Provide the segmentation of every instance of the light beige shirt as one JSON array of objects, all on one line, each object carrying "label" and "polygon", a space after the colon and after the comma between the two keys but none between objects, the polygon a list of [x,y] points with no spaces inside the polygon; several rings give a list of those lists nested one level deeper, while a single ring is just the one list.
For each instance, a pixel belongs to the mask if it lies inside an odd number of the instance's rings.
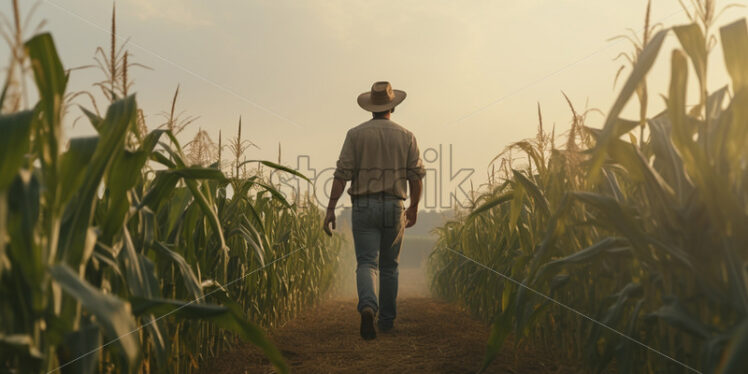
[{"label": "light beige shirt", "polygon": [[348,131],[339,157],[334,175],[337,178],[352,182],[348,192],[352,196],[384,192],[397,196],[403,199],[407,199],[407,180],[424,178],[425,172],[415,137],[409,130],[388,119],[372,119],[353,128]]}]

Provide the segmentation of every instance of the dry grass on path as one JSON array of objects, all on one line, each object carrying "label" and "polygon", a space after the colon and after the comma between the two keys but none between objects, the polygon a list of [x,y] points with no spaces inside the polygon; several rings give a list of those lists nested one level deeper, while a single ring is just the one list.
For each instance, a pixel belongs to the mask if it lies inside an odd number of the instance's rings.
[{"label": "dry grass on path", "polygon": [[[354,299],[330,300],[310,309],[299,317],[270,332],[270,336],[285,356],[293,373],[474,373],[481,364],[489,331],[487,326],[481,322],[473,319],[453,305],[426,297],[408,297],[399,301],[395,331],[386,334],[380,333],[374,341],[364,341],[358,336],[359,319]],[[529,351],[507,343],[506,348],[490,368],[489,373],[577,373],[578,369],[556,363],[547,352]],[[213,374],[273,373],[271,366],[255,346],[244,345],[209,362],[202,372]]]}]

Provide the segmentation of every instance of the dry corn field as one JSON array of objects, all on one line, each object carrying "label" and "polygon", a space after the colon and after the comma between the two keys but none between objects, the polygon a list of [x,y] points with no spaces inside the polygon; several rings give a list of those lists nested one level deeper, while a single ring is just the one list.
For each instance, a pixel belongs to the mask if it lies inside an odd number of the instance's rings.
[{"label": "dry corn field", "polygon": [[[0,99],[0,373],[477,373],[748,373],[748,27],[745,19],[717,26],[718,9],[713,0],[694,0],[683,5],[692,23],[677,26],[651,25],[648,8],[643,33],[625,37],[634,45],[619,73],[621,85],[600,129],[585,126],[586,116],[566,97],[572,120],[571,131],[558,135],[545,123],[538,105],[537,137],[513,143],[495,157],[487,187],[473,192],[469,205],[433,231],[436,238],[422,273],[403,272],[397,328],[371,342],[359,339],[355,294],[340,293],[340,285],[352,282],[351,239],[340,233],[328,238],[321,229],[324,211],[308,197],[284,195],[268,176],[271,171],[309,180],[296,170],[273,161],[247,159],[253,145],[239,118],[235,137],[215,143],[202,128],[193,139],[180,139],[180,132],[197,120],[180,112],[178,87],[161,121],[145,115],[136,98],[132,69],[139,66],[117,36],[116,13],[112,13],[110,46],[96,48],[94,66],[103,78],[88,91],[74,92],[67,88],[77,72],[61,62],[53,34],[32,29],[16,0],[11,0],[13,11],[0,24],[8,55]],[[708,91],[707,60],[717,44],[729,78],[718,90]],[[669,64],[668,92],[648,92],[647,75],[657,60]],[[95,136],[66,138],[61,130],[74,111],[82,113],[79,126],[92,126]],[[661,94],[667,109],[652,114],[647,97]],[[622,118],[625,105],[638,104],[639,119]],[[675,43],[671,51],[664,48],[666,37]]]}]

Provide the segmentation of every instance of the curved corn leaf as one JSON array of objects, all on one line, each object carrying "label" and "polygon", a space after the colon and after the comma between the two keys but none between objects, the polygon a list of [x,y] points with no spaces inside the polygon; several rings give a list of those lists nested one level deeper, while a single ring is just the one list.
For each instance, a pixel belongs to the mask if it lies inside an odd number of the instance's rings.
[{"label": "curved corn leaf", "polygon": [[217,239],[219,240],[220,248],[226,248],[226,243],[224,238],[223,231],[220,221],[214,207],[200,190],[196,181],[195,180],[185,179],[184,181],[192,193],[195,200],[203,213],[208,219],[208,221],[212,228]]},{"label": "curved corn leaf", "polygon": [[475,217],[497,206],[512,200],[514,195],[511,191],[510,192],[506,192],[494,198],[487,201],[482,205],[472,210],[469,216],[471,218]]},{"label": "curved corn leaf", "polygon": [[87,168],[83,182],[77,193],[68,205],[69,212],[69,219],[63,222],[60,232],[60,237],[57,256],[58,260],[64,258],[69,265],[75,267],[80,267],[88,228],[91,222],[97,197],[96,192],[103,177],[116,155],[124,146],[125,135],[129,127],[133,123],[136,109],[134,95],[114,103],[109,107],[103,126],[104,132],[97,144],[96,149]]},{"label": "curved corn leaf", "polygon": [[291,208],[291,204],[286,200],[282,193],[272,186],[259,181],[256,181],[253,183],[263,188],[268,192],[276,199],[287,208]]},{"label": "curved corn leaf", "polygon": [[150,207],[153,211],[157,211],[159,207],[167,201],[168,201],[167,197],[173,192],[175,187],[181,178],[177,175],[158,172],[148,191],[140,203],[138,208],[141,209],[146,206]]},{"label": "curved corn leaf", "polygon": [[257,230],[253,225],[249,224],[248,220],[244,216],[244,225],[240,229],[245,239],[253,248],[261,267],[265,265],[264,255],[269,247],[270,247],[269,240],[265,232]]},{"label": "curved corn leaf", "polygon": [[299,177],[305,180],[310,183],[313,183],[310,179],[301,173],[295,170],[273,162],[264,160],[248,160],[239,164],[239,168],[240,167],[248,163],[257,162],[274,169],[286,172]]},{"label": "curved corn leaf", "polygon": [[[615,129],[614,138],[618,138],[622,135],[629,133],[640,125],[640,121],[635,121],[627,120],[622,118],[618,118],[614,127]],[[587,128],[585,129],[589,131],[594,129]]]},{"label": "curved corn leaf", "polygon": [[[158,152],[154,152],[151,156],[151,159],[167,167],[168,168],[174,168],[177,166],[176,165],[173,161],[168,158],[163,154]],[[160,142],[158,143],[165,147],[167,146],[163,143]]]},{"label": "curved corn leaf", "polygon": [[591,159],[591,171],[590,178],[594,180],[598,174],[604,160],[605,151],[609,143],[620,131],[618,128],[618,118],[624,107],[640,84],[645,78],[656,58],[669,30],[662,30],[655,34],[639,56],[630,75],[609,112]]},{"label": "curved corn leaf", "polygon": [[618,253],[622,250],[630,250],[630,246],[625,238],[613,237],[607,237],[589,247],[557,260],[551,261],[542,266],[546,269],[539,271],[539,275],[561,265],[585,263],[591,259],[604,254],[613,252]]},{"label": "curved corn leaf", "polygon": [[261,348],[272,364],[282,373],[288,373],[288,368],[281,354],[260,329],[246,319],[239,310],[238,306],[220,306],[205,304],[187,303],[175,300],[157,299],[133,298],[131,301],[133,305],[133,310],[136,315],[147,314],[159,315],[161,319],[166,316],[175,318],[208,320],[220,327],[234,332],[244,340],[256,345]]},{"label": "curved corn leaf", "polygon": [[189,204],[192,200],[192,196],[189,190],[185,188],[178,188],[172,190],[170,202],[167,207],[168,213],[165,221],[160,222],[164,225],[159,225],[161,230],[169,237],[174,233]]},{"label": "curved corn leaf", "polygon": [[5,190],[10,184],[22,165],[26,154],[29,151],[34,111],[23,111],[21,112],[5,115],[0,115],[0,148],[0,184],[0,191]]},{"label": "curved corn leaf", "polygon": [[131,204],[127,194],[128,190],[134,187],[141,177],[141,171],[152,153],[160,137],[166,131],[162,130],[154,130],[147,135],[137,151],[124,150],[117,155],[107,174],[107,184],[109,188],[108,201],[108,210],[102,224],[102,241],[109,244],[113,241],[115,236],[127,218]]},{"label": "curved corn leaf", "polygon": [[499,313],[491,325],[491,329],[487,344],[483,362],[481,367],[477,373],[479,374],[484,372],[488,367],[497,357],[502,347],[512,330],[512,311],[514,308],[514,302],[512,301],[503,312]]},{"label": "curved corn leaf", "polygon": [[205,179],[216,180],[222,182],[227,180],[223,173],[220,170],[212,168],[207,168],[195,166],[190,167],[180,167],[169,169],[162,172],[164,173],[177,175],[182,178],[189,179]]},{"label": "curved corn leaf", "polygon": [[78,106],[79,108],[89,120],[91,124],[97,131],[100,135],[103,130],[102,124],[104,120],[101,117],[94,113],[81,106]]},{"label": "curved corn leaf", "polygon": [[741,90],[748,88],[748,29],[745,17],[728,25],[720,28],[720,32],[723,54],[726,68],[733,82],[733,89],[736,93]]},{"label": "curved corn leaf", "polygon": [[154,248],[157,254],[163,256],[173,263],[177,265],[185,287],[191,294],[194,300],[200,300],[204,296],[200,282],[190,266],[184,258],[183,256],[176,252],[169,249],[161,242],[155,242]]},{"label": "curved corn leaf", "polygon": [[662,177],[673,187],[674,193],[678,201],[683,202],[687,189],[690,184],[684,173],[682,160],[671,142],[671,124],[667,116],[661,115],[647,121],[651,132],[651,143],[655,158],[653,166]]},{"label": "curved corn leaf", "polygon": [[153,266],[149,259],[136,251],[128,230],[122,229],[123,239],[123,250],[119,252],[118,260],[124,270],[127,280],[127,285],[131,294],[136,296],[145,297],[156,297],[160,296],[159,285],[159,281],[157,280],[153,271]]},{"label": "curved corn leaf", "polygon": [[604,167],[603,173],[607,182],[611,192],[617,201],[623,201],[625,197],[622,189],[615,174],[610,170]]},{"label": "curved corn leaf", "polygon": [[705,84],[707,61],[706,41],[700,26],[696,23],[673,27],[673,29],[685,51],[688,55],[696,71],[699,82],[702,88]]},{"label": "curved corn leaf", "polygon": [[136,324],[130,309],[130,304],[110,295],[102,293],[87,282],[79,278],[71,269],[64,265],[57,265],[50,268],[50,275],[68,294],[72,296],[90,313],[96,317],[97,322],[109,340],[119,347],[128,371],[132,371],[136,368],[139,357],[139,343],[137,337],[132,332],[136,330]]},{"label": "curved corn leaf", "polygon": [[61,138],[61,122],[62,108],[68,78],[60,60],[51,34],[43,33],[35,36],[25,43],[25,50],[31,62],[30,64],[33,71],[40,98],[39,108],[43,119],[42,133],[45,138],[45,146],[48,147],[48,151],[43,158],[42,162],[54,168],[57,162],[56,158],[59,152],[59,142]]},{"label": "curved corn leaf", "polygon": [[61,192],[60,202],[63,204],[69,201],[82,184],[86,169],[95,152],[99,139],[98,135],[90,137],[71,138],[68,150],[61,156],[60,164]]},{"label": "curved corn leaf", "polygon": [[512,169],[513,175],[516,181],[519,181],[522,185],[532,198],[537,207],[539,207],[542,213],[546,214],[550,214],[550,210],[549,205],[547,200],[537,185],[531,181],[524,175],[516,170]]},{"label": "curved corn leaf", "polygon": [[41,186],[36,176],[26,171],[20,171],[7,192],[11,198],[7,198],[8,218],[6,223],[8,236],[10,240],[7,247],[7,253],[15,270],[19,271],[27,286],[31,288],[32,308],[39,312],[47,305],[42,290],[45,276],[44,267],[47,261],[46,255],[36,239],[34,230],[38,223],[41,212],[40,202]]},{"label": "curved corn leaf", "polygon": [[651,314],[653,316],[663,319],[669,324],[676,327],[680,330],[685,331],[698,337],[701,339],[707,339],[710,337],[711,333],[703,323],[692,316],[682,305],[677,299],[671,298],[670,300],[666,300],[667,303]]}]

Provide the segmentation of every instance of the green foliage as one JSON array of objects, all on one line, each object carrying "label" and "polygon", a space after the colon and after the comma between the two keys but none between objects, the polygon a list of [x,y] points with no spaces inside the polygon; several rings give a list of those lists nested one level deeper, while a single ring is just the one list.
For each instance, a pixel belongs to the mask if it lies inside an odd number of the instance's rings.
[{"label": "green foliage", "polygon": [[[584,129],[592,138],[580,141],[580,133],[573,127],[565,150],[543,142],[521,142],[512,146],[532,160],[527,170],[511,170],[504,182],[478,197],[474,209],[443,226],[430,265],[433,291],[447,299],[461,302],[476,314],[493,321],[484,367],[495,358],[509,335],[554,347],[559,354],[587,361],[591,370],[601,371],[614,365],[619,373],[692,372],[743,373],[748,365],[745,353],[748,309],[748,185],[748,30],[744,19],[720,29],[725,64],[732,80],[731,85],[701,97],[698,104],[689,108],[686,103],[689,65],[696,69],[700,91],[706,92],[707,36],[699,23],[672,28],[682,47],[671,54],[671,79],[664,112],[645,119],[649,139],[629,142],[619,139],[635,128],[636,123],[618,117],[638,86],[642,86],[670,28],[657,33],[643,47],[629,77],[601,130]],[[452,249],[602,322],[614,331],[584,319],[458,256]]]},{"label": "green foliage", "polygon": [[[339,239],[325,237],[319,229],[322,214],[312,203],[291,204],[259,175],[229,179],[216,167],[191,166],[186,159],[176,138],[169,130],[158,130],[139,136],[137,103],[133,95],[113,100],[103,119],[89,110],[84,112],[98,133],[94,137],[72,138],[64,151],[60,132],[67,79],[50,34],[40,34],[25,43],[40,97],[33,110],[0,115],[0,272],[0,371],[85,373],[100,372],[163,372],[186,373],[196,371],[198,363],[233,346],[237,338],[258,345],[280,373],[289,371],[282,356],[258,326],[270,326],[293,316],[303,307],[316,301],[332,284],[338,260]],[[263,165],[289,172],[287,168],[262,160]]]}]

